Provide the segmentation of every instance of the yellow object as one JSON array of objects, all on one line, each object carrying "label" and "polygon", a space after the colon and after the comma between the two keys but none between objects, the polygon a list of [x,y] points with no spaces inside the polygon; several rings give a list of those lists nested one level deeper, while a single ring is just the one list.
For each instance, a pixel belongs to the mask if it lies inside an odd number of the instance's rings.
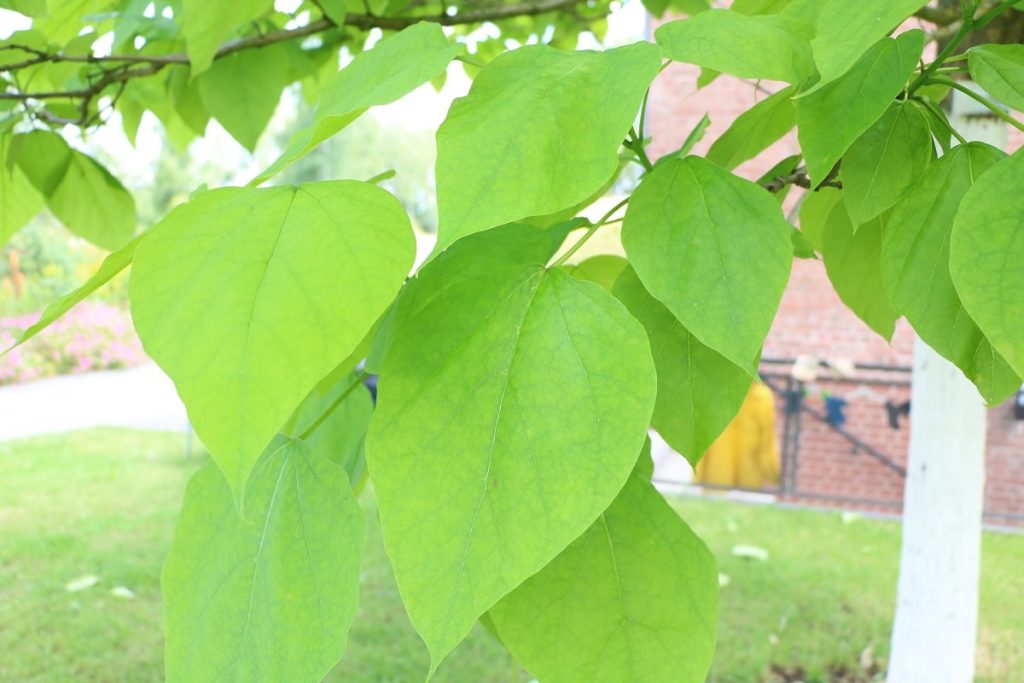
[{"label": "yellow object", "polygon": [[779,482],[779,458],[778,445],[774,427],[775,416],[773,395],[768,387],[756,381],[751,387],[736,417],[712,445],[696,467],[695,482],[714,485],[756,489]]}]

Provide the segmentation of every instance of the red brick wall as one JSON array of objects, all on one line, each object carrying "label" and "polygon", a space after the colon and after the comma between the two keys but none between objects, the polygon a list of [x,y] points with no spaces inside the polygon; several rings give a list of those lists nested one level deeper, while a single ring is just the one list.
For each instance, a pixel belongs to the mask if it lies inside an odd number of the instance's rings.
[{"label": "red brick wall", "polygon": [[[793,358],[799,355],[850,359],[856,362],[906,366],[912,363],[914,335],[909,325],[901,319],[891,344],[871,331],[839,301],[819,261],[797,260],[777,317],[765,344],[765,356]],[[767,95],[751,83],[723,75],[703,90],[696,90],[697,68],[673,63],[659,76],[652,87],[647,118],[652,151],[656,157],[676,149],[705,113],[712,119],[706,135],[695,151],[702,154],[739,114]],[[880,501],[880,505],[852,505],[890,511],[899,510],[902,501],[903,477],[864,454],[855,452],[848,442],[819,420],[803,415],[796,486],[809,502],[828,503],[814,496],[844,497]],[[1006,515],[1024,516],[1024,422],[1013,421],[1009,402],[990,411],[988,437],[986,507],[991,522],[1007,523]],[[889,428],[884,407],[866,398],[853,398],[846,410],[848,430],[905,465],[909,428],[906,424],[899,431]],[[783,158],[800,151],[794,136],[790,134],[757,158],[740,166],[737,173],[754,180]],[[909,386],[893,387],[867,384],[870,389],[899,403],[909,399]],[[859,384],[822,382],[821,387],[839,396],[855,391]],[[808,405],[824,412],[821,394],[807,396]],[[777,428],[782,439],[783,401],[779,400]],[[1024,140],[1024,135],[1011,135],[1011,148],[1017,148]],[[778,84],[762,82],[759,87],[776,91]],[[890,379],[908,378],[905,374],[892,373]],[[764,367],[775,373],[785,368]]]}]

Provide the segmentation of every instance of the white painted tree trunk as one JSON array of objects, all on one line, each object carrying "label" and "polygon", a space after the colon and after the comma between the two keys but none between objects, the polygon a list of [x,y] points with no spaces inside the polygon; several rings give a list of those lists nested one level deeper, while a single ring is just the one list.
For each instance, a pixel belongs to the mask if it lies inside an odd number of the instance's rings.
[{"label": "white painted tree trunk", "polygon": [[[897,601],[887,682],[892,683],[970,683],[974,678],[985,466],[986,411],[977,390],[958,369],[918,339],[914,350],[911,433],[904,503],[903,528]],[[1006,126],[962,93],[954,93],[952,124],[969,140],[980,140],[1005,149]]]}]

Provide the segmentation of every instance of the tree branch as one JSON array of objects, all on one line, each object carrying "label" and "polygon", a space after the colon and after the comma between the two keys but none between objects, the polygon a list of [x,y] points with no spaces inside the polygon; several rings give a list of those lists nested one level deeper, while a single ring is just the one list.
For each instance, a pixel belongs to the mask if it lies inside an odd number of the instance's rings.
[{"label": "tree branch", "polygon": [[[81,99],[80,118],[74,119],[48,117],[51,122],[74,125],[88,125],[91,119],[89,111],[92,101],[112,85],[119,84],[122,90],[126,81],[153,75],[170,65],[190,65],[187,53],[159,55],[128,54],[99,56],[93,55],[70,55],[49,52],[25,45],[9,44],[0,47],[0,51],[9,50],[20,51],[34,56],[25,60],[0,66],[0,73],[11,73],[43,63],[79,63],[100,65],[99,77],[87,87],[74,90],[31,92],[12,90],[0,93],[0,100],[28,101],[58,99]],[[423,21],[436,23],[443,26],[475,24],[518,17],[535,16],[551,12],[571,10],[586,0],[543,0],[539,2],[500,6],[454,14],[385,17],[370,14],[348,13],[342,27],[325,16],[302,27],[246,37],[224,44],[214,55],[215,60],[240,51],[260,48],[279,43],[297,40],[333,29],[348,26],[361,30],[379,29],[397,31]]]},{"label": "tree branch", "polygon": [[832,173],[817,186],[812,186],[810,179],[807,173],[806,168],[801,166],[790,174],[777,176],[762,185],[768,191],[772,193],[777,193],[783,189],[788,185],[793,185],[810,190],[817,190],[823,187],[831,187],[842,189],[842,182],[835,177],[836,173]]}]

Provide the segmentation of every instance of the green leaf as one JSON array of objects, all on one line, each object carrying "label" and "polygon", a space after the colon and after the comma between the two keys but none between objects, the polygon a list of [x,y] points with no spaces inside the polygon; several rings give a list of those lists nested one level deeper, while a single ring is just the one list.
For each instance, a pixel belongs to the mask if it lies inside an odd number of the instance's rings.
[{"label": "green leaf", "polygon": [[796,110],[792,100],[796,88],[790,87],[781,90],[762,100],[739,116],[722,136],[717,139],[708,151],[706,158],[710,161],[728,169],[732,169],[759,154],[790,131],[796,125]]},{"label": "green leaf", "polygon": [[612,292],[642,324],[647,331],[657,372],[658,390],[652,425],[669,445],[695,466],[711,444],[728,425],[743,403],[753,379],[749,371],[742,369],[702,343],[684,328],[666,307],[648,293],[632,269],[628,267],[615,282]]},{"label": "green leaf", "polygon": [[757,358],[788,278],[792,257],[789,227],[773,197],[761,188],[699,158],[691,157],[668,162],[647,175],[631,198],[622,230],[622,241],[632,264],[648,291],[667,306],[688,331],[705,344],[745,370],[755,372]]},{"label": "green leaf", "polygon": [[12,235],[36,215],[43,207],[43,197],[38,193],[21,168],[16,163],[9,166],[6,162],[10,159],[9,150],[11,145],[10,138],[5,135],[0,137],[0,248],[4,245]]},{"label": "green leaf", "polygon": [[899,314],[890,304],[882,281],[881,268],[881,242],[886,213],[855,229],[849,219],[844,201],[840,200],[834,206],[825,225],[822,237],[822,257],[829,278],[843,302],[863,321],[872,329],[887,340],[891,340]]},{"label": "green leaf", "polygon": [[808,192],[801,205],[799,215],[800,231],[819,254],[823,249],[823,238],[824,230],[830,214],[837,202],[841,200],[843,196],[842,192],[836,188],[822,187],[817,190]]},{"label": "green leaf", "polygon": [[575,265],[565,267],[566,271],[576,278],[589,281],[599,285],[606,290],[611,291],[613,286],[620,275],[628,266],[628,262],[622,257],[614,255],[603,254],[591,257]]},{"label": "green leaf", "polygon": [[892,105],[881,118],[853,143],[844,155],[840,175],[845,193],[845,204],[852,223],[857,226],[867,222],[892,207],[909,192],[931,162],[934,155],[931,134],[927,119],[915,105],[905,102]]},{"label": "green leaf", "polygon": [[546,232],[530,226],[510,225],[463,239],[424,268],[399,300],[392,344],[381,367],[378,404],[367,439],[367,459],[377,495],[385,542],[409,616],[431,652],[432,670],[463,639],[477,619],[507,593],[543,567],[592,524],[614,499],[636,462],[655,403],[656,377],[645,332],[618,301],[598,286],[544,267],[556,247]]},{"label": "green leaf", "polygon": [[120,249],[110,254],[105,258],[97,271],[81,286],[46,306],[37,322],[23,332],[14,345],[2,352],[4,353],[26,342],[61,317],[76,305],[111,280],[132,262],[137,246],[144,236],[140,234]]},{"label": "green leaf", "polygon": [[702,683],[706,678],[714,652],[718,609],[718,573],[713,555],[648,481],[634,473],[609,509],[577,540],[556,559],[495,606],[490,613],[502,640],[513,656],[542,681],[565,683]]},{"label": "green leaf", "polygon": [[47,12],[46,4],[46,0],[4,0],[0,3],[0,7],[11,10],[30,17],[38,17],[45,16]]},{"label": "green leaf", "polygon": [[371,50],[360,54],[345,68],[332,77],[324,86],[321,93],[321,100],[312,125],[295,133],[286,150],[274,163],[249,184],[256,185],[269,179],[356,119],[370,107],[394,102],[444,71],[455,54],[453,47],[437,23],[421,22],[382,40]]},{"label": "green leaf", "polygon": [[878,40],[886,36],[906,19],[929,1],[923,0],[825,0],[818,11],[814,39],[810,41],[820,78],[813,88],[818,89],[846,74]]},{"label": "green leaf", "polygon": [[895,39],[883,39],[867,52],[845,75],[823,87],[797,99],[798,137],[806,159],[812,184],[821,183],[853,142],[878,120],[903,88],[921,57],[924,41],[924,33],[915,29],[904,33]]},{"label": "green leaf", "polygon": [[183,0],[183,11],[182,30],[186,43],[187,52],[191,63],[191,74],[195,77],[209,68],[219,47],[237,28],[261,16],[273,7],[273,0],[234,0],[230,2],[210,2],[206,0]]},{"label": "green leaf", "polygon": [[977,46],[968,51],[968,61],[971,77],[993,97],[1010,107],[1019,111],[1024,111],[1024,44],[991,44]]},{"label": "green leaf", "polygon": [[1024,152],[1019,151],[997,163],[984,173],[966,193],[954,220],[950,248],[950,267],[953,281],[968,314],[976,323],[998,353],[1004,357],[1018,376],[1024,377],[1024,298],[1020,294],[1024,289],[1024,213],[1021,190],[1024,185]]},{"label": "green leaf", "polygon": [[310,393],[297,409],[283,430],[285,434],[298,438],[308,429],[314,428],[313,432],[304,440],[312,450],[342,467],[348,475],[352,488],[356,490],[365,473],[365,459],[363,455],[363,445],[366,432],[373,409],[373,402],[369,391],[363,383],[361,373],[352,374],[348,368],[342,368],[345,372],[333,372],[322,380]]},{"label": "green leaf", "polygon": [[174,380],[196,430],[239,497],[255,460],[315,384],[353,351],[396,294],[413,263],[414,247],[409,221],[398,201],[376,186],[356,181],[336,181],[266,189],[226,188],[205,192],[173,210],[142,242],[137,253],[130,286],[133,320],[147,352]]},{"label": "green leaf", "polygon": [[339,27],[344,26],[347,15],[347,0],[321,0],[318,4],[325,16],[335,23]]},{"label": "green leaf", "polygon": [[205,108],[238,142],[251,152],[255,149],[258,139],[272,117],[280,99],[282,90],[288,81],[287,59],[280,45],[256,50],[240,50],[219,59],[197,79],[198,90]]},{"label": "green leaf", "polygon": [[105,249],[114,250],[124,245],[134,234],[136,217],[134,199],[118,180],[90,156],[69,147],[62,137],[52,132],[38,130],[15,136],[10,143],[10,154],[30,182],[44,197],[47,205],[56,217],[74,233]]},{"label": "green leaf", "polygon": [[904,314],[921,338],[937,352],[959,366],[991,406],[999,402],[1020,388],[1021,381],[992,347],[964,309],[950,275],[950,236],[957,210],[964,195],[982,173],[1006,155],[996,148],[980,143],[957,146],[942,158],[918,181],[913,190],[892,212],[883,235],[881,258],[883,282],[894,307]]},{"label": "green leaf", "polygon": [[66,171],[58,186],[46,199],[47,206],[72,232],[105,249],[112,250],[119,249],[131,239],[136,227],[136,215],[134,199],[119,181],[94,159],[76,150],[72,150]]},{"label": "green leaf", "polygon": [[791,240],[793,248],[793,254],[796,258],[807,259],[817,259],[816,249],[804,233],[794,227],[791,233]]},{"label": "green leaf", "polygon": [[611,177],[619,162],[617,152],[635,117],[645,92],[659,68],[660,50],[647,42],[606,51],[560,51],[544,45],[530,46],[505,53],[490,62],[477,76],[468,95],[453,102],[446,119],[437,132],[437,194],[439,217],[438,252],[468,234],[527,217],[553,213],[587,199]]},{"label": "green leaf", "polygon": [[31,132],[14,136],[10,144],[10,154],[32,185],[46,197],[51,196],[55,191],[64,177],[71,162],[72,150],[60,135],[45,130],[36,130]]},{"label": "green leaf", "polygon": [[694,64],[743,78],[768,79],[798,84],[814,73],[810,45],[791,20],[775,15],[750,16],[723,9],[713,9],[689,18],[664,24],[655,31],[655,36],[666,57],[675,61]]},{"label": "green leaf", "polygon": [[184,681],[320,681],[341,657],[357,606],[364,518],[342,470],[297,440],[277,439],[253,470],[245,498],[245,520],[238,516],[230,487],[212,462],[200,469],[190,481],[162,578],[166,640],[165,664],[168,682]]}]

